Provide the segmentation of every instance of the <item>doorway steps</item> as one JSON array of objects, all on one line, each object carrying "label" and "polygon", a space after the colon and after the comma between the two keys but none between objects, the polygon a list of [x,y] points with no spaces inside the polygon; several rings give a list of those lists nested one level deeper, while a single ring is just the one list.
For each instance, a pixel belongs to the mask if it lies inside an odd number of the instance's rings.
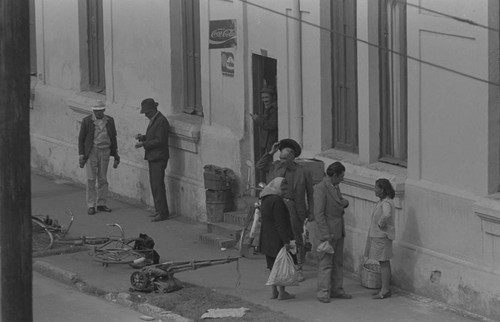
[{"label": "doorway steps", "polygon": [[238,210],[224,212],[222,221],[218,222],[207,222],[207,232],[200,235],[200,241],[204,244],[212,245],[218,248],[223,248],[230,249],[235,247],[239,240],[244,227],[250,206],[257,201],[257,197],[243,197],[238,200]]}]

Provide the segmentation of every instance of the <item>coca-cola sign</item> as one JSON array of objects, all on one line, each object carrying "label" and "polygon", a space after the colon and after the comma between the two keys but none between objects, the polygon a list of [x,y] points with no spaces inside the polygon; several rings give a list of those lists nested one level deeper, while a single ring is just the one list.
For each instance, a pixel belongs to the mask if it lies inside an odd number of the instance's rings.
[{"label": "coca-cola sign", "polygon": [[236,46],[236,33],[235,20],[216,20],[210,21],[209,36],[209,48],[228,48]]}]

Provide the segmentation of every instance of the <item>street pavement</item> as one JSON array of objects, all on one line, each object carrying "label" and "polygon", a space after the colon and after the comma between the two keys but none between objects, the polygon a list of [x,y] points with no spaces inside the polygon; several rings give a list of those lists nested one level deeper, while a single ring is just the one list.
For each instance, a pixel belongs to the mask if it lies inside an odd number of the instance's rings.
[{"label": "street pavement", "polygon": [[[481,317],[452,309],[440,303],[408,293],[395,290],[392,297],[382,300],[374,300],[370,297],[373,290],[362,287],[358,278],[347,273],[344,282],[344,289],[354,297],[350,300],[333,299],[329,304],[320,303],[315,297],[316,279],[316,267],[306,265],[305,270],[306,281],[295,287],[288,288],[290,292],[296,294],[296,299],[287,301],[269,300],[270,289],[265,285],[269,273],[263,256],[251,255],[240,259],[238,263],[225,264],[177,273],[176,277],[181,281],[207,287],[221,293],[232,295],[309,322],[336,321],[440,321],[489,321]],[[119,223],[124,229],[127,237],[133,237],[143,233],[150,235],[156,242],[155,248],[160,255],[160,262],[171,261],[186,261],[225,258],[239,255],[235,250],[225,250],[200,243],[199,235],[206,232],[206,225],[181,216],[165,221],[152,223],[148,217],[150,213],[143,205],[127,201],[117,197],[109,198],[107,206],[114,210],[110,213],[99,212],[93,216],[86,215],[85,188],[69,182],[32,174],[32,214],[37,215],[48,215],[63,224],[67,222],[66,210],[70,209],[75,217],[69,236],[91,235],[96,236],[117,235],[107,223]],[[127,265],[111,265],[104,267],[84,251],[34,259],[34,269],[43,274],[70,284],[76,279],[89,287],[93,287],[107,293],[116,292],[127,293],[131,285],[128,279],[135,270]]]},{"label": "street pavement", "polygon": [[94,296],[88,295],[78,291],[74,287],[55,281],[35,272],[33,278],[33,310],[34,322],[56,322],[60,321],[87,322],[97,321],[102,322],[134,322],[141,321],[142,314],[132,309]]}]

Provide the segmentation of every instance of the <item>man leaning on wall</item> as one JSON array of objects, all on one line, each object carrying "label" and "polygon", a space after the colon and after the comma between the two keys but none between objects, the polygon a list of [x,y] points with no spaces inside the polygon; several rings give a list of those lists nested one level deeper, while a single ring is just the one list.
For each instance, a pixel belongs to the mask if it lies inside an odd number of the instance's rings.
[{"label": "man leaning on wall", "polygon": [[168,139],[170,130],[170,126],[167,119],[157,108],[159,103],[155,102],[153,98],[147,98],[142,101],[141,106],[140,113],[145,115],[150,121],[145,134],[137,134],[135,138],[139,141],[135,144],[135,148],[144,148],[145,152],[145,158],[148,162],[149,170],[149,176],[155,209],[152,220],[153,222],[162,221],[171,218],[168,207],[166,195],[165,178],[165,172],[168,164],[169,156],[169,152]]}]

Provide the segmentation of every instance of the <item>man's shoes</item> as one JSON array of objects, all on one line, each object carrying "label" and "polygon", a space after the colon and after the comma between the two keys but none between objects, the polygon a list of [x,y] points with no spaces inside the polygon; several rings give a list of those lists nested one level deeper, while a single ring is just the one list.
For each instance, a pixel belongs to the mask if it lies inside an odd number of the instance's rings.
[{"label": "man's shoes", "polygon": [[323,303],[330,303],[330,299],[327,298],[317,297],[318,301],[319,301]]},{"label": "man's shoes", "polygon": [[108,212],[112,212],[112,209],[111,209],[104,205],[100,205],[102,206],[97,206],[97,211]]},{"label": "man's shoes", "polygon": [[352,295],[344,293],[340,294],[332,295],[329,297],[333,298],[342,299],[352,299]]},{"label": "man's shoes", "polygon": [[150,214],[149,217],[155,217],[159,215],[159,213],[157,212]]},{"label": "man's shoes", "polygon": [[158,222],[163,221],[169,219],[169,217],[167,216],[155,216],[152,220],[151,218],[151,222]]},{"label": "man's shoes", "polygon": [[88,215],[94,215],[96,212],[95,207],[89,207],[88,210]]}]

